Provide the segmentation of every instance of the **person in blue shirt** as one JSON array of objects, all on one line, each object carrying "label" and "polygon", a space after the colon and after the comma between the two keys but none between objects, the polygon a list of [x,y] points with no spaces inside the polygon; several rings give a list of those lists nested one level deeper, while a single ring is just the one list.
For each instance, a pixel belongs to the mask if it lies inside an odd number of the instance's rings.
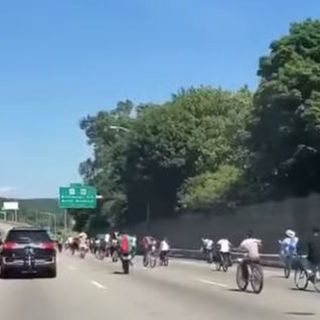
[{"label": "person in blue shirt", "polygon": [[280,247],[280,256],[284,259],[292,258],[293,257],[297,255],[297,249],[299,241],[299,239],[296,235],[295,231],[288,229],[285,233],[286,237],[282,240],[279,241]]}]

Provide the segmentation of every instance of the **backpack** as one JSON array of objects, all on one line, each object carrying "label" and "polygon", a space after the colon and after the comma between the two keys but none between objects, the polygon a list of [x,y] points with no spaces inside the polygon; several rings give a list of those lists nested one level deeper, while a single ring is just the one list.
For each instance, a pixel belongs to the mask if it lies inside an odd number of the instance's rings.
[{"label": "backpack", "polygon": [[129,241],[127,236],[125,235],[121,237],[120,242],[120,252],[124,254],[130,253],[129,252]]}]

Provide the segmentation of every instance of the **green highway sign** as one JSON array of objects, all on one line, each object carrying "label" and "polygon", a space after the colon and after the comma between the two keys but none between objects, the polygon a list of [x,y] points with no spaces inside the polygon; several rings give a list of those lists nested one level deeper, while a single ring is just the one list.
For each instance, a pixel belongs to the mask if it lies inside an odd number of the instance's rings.
[{"label": "green highway sign", "polygon": [[97,193],[96,188],[89,186],[78,184],[71,184],[70,187],[59,187],[59,207],[62,209],[92,209],[96,208],[96,199]]}]

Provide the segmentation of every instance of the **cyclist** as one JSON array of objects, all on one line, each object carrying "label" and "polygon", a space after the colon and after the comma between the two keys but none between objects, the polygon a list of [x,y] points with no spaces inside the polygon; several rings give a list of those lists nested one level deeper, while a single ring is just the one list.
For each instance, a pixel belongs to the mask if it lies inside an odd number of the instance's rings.
[{"label": "cyclist", "polygon": [[79,249],[85,249],[87,252],[88,248],[88,237],[86,233],[85,232],[81,232],[78,237],[79,241]]},{"label": "cyclist", "polygon": [[132,249],[133,256],[135,256],[137,251],[137,236],[135,235],[131,236],[130,237],[130,238]]},{"label": "cyclist", "polygon": [[170,246],[167,238],[165,237],[160,243],[160,261],[162,261],[163,262],[167,256],[170,250]]},{"label": "cyclist", "polygon": [[201,250],[203,253],[207,261],[212,263],[214,250],[214,241],[212,239],[206,238],[202,238],[202,245]]},{"label": "cyclist", "polygon": [[111,240],[110,253],[111,257],[113,256],[114,252],[118,250],[119,240],[120,237],[119,232],[113,232],[111,235]]},{"label": "cyclist", "polygon": [[282,240],[279,241],[280,247],[280,253],[281,257],[286,258],[291,257],[297,254],[297,248],[299,240],[299,239],[300,238],[296,237],[296,233],[292,230],[288,229],[285,233],[286,237]]},{"label": "cyclist", "polygon": [[63,243],[63,239],[61,233],[58,233],[57,238],[57,243],[58,251],[61,252],[62,252]]},{"label": "cyclist", "polygon": [[240,251],[244,251],[247,253],[241,264],[242,268],[242,273],[245,279],[248,280],[248,266],[252,263],[260,264],[260,258],[259,249],[262,244],[262,241],[253,237],[253,231],[248,231],[246,235],[246,239],[244,239],[241,243],[239,247]]},{"label": "cyclist", "polygon": [[320,266],[320,228],[318,227],[314,227],[313,230],[313,234],[311,238],[307,241],[307,262],[305,266],[306,269],[309,270],[311,269],[313,272],[316,268],[316,267]]},{"label": "cyclist", "polygon": [[146,255],[155,247],[157,242],[155,238],[151,236],[145,236],[142,241],[143,251],[144,251],[144,255]]},{"label": "cyclist", "polygon": [[229,267],[230,266],[232,265],[231,258],[231,249],[232,245],[230,241],[227,239],[225,238],[218,240],[217,244],[221,261],[227,261]]},{"label": "cyclist", "polygon": [[108,233],[106,233],[104,238],[105,246],[106,256],[109,256],[110,252],[111,240],[110,242],[111,238],[111,235]]}]

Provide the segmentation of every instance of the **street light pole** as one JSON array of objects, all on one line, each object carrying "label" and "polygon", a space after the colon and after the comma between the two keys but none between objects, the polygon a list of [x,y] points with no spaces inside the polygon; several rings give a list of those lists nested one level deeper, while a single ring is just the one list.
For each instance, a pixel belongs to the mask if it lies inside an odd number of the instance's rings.
[{"label": "street light pole", "polygon": [[146,220],[147,232],[151,231],[150,230],[150,205],[149,200],[147,204]]},{"label": "street light pole", "polygon": [[68,214],[67,209],[65,209],[64,212],[64,229],[65,237],[67,236],[68,224],[67,226]]}]

